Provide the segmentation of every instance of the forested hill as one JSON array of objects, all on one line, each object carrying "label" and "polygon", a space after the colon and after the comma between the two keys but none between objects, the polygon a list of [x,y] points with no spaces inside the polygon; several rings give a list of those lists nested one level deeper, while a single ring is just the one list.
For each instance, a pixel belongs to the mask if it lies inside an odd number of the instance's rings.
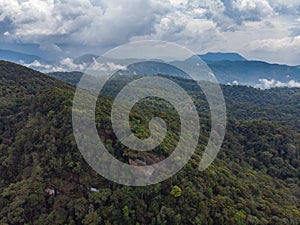
[{"label": "forested hill", "polygon": [[4,88],[10,84],[16,86],[16,92],[20,89],[24,91],[28,94],[33,94],[47,88],[73,88],[72,86],[64,82],[62,82],[56,79],[50,78],[39,72],[23,66],[13,63],[5,61],[0,60],[0,69],[2,81],[1,79],[1,87]]},{"label": "forested hill", "polygon": [[[229,118],[237,120],[253,120],[251,119],[259,120],[272,121],[288,126],[296,131],[300,132],[300,88],[275,88],[263,90],[245,86],[237,86],[221,85],[225,99]],[[77,84],[84,73],[73,71],[75,72],[58,72],[47,74],[50,76],[77,86]],[[174,81],[179,82],[179,84],[189,91],[196,89],[194,83],[190,81],[177,77],[171,77]],[[118,81],[111,85],[111,88],[110,92],[113,92],[122,83]],[[196,95],[201,95],[200,99],[204,99],[203,94],[197,92]],[[125,79],[131,79],[125,76]]]},{"label": "forested hill", "polygon": [[[71,110],[75,87],[16,64],[0,61],[0,80],[1,84],[0,99],[0,224],[139,224],[229,224],[300,224],[299,170],[300,160],[299,148],[300,140],[299,132],[292,125],[292,120],[296,123],[299,110],[299,89],[275,89],[266,94],[267,98],[257,90],[223,86],[229,114],[236,113],[229,121],[225,140],[218,157],[210,167],[202,173],[197,168],[208,137],[210,122],[205,116],[201,119],[201,134],[196,152],[188,164],[175,176],[161,183],[145,187],[131,187],[118,185],[109,181],[98,175],[86,164],[77,148],[72,131]],[[124,162],[137,159],[143,160],[148,155],[139,155],[127,149],[118,142],[107,121],[110,115],[111,104],[110,97],[101,96],[97,109],[96,122],[100,134],[111,153]],[[142,102],[130,116],[137,136],[147,135],[149,117],[160,113],[159,107],[168,108],[167,103],[152,106]],[[159,148],[149,154],[158,158],[166,157],[176,145],[177,133],[173,132]],[[177,127],[172,118],[176,118],[175,113],[168,115],[163,112],[162,115],[170,126]],[[259,109],[260,105],[271,110],[258,115],[249,113]],[[199,104],[203,101],[201,94],[191,91],[194,100]],[[238,107],[242,112],[235,111],[241,97],[244,103]],[[273,103],[281,105],[283,109],[271,108]],[[275,94],[276,98],[270,98],[271,94]],[[193,85],[186,82],[186,87]],[[287,96],[291,97],[287,100],[283,101]],[[283,112],[287,117],[280,116]],[[256,98],[263,98],[264,102]]]}]

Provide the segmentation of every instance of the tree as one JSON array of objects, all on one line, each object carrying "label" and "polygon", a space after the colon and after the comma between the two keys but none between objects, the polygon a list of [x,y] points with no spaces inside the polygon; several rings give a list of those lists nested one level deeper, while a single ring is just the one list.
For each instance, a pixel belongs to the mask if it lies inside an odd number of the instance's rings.
[{"label": "tree", "polygon": [[85,217],[82,222],[85,225],[96,225],[101,224],[101,217],[95,212],[91,212],[89,213],[85,216]]},{"label": "tree", "polygon": [[177,198],[181,196],[182,192],[182,190],[179,186],[175,185],[174,187],[173,185],[171,192],[170,193],[173,197]]}]

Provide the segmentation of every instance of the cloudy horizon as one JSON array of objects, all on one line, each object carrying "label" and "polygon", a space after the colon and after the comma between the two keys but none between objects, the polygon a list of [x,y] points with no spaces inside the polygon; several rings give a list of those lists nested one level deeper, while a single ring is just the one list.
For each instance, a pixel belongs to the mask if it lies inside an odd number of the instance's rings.
[{"label": "cloudy horizon", "polygon": [[209,52],[237,52],[249,59],[263,60],[272,63],[295,65],[300,65],[299,51],[300,47],[300,5],[298,0],[210,0],[206,1],[188,0],[135,0],[129,1],[117,0],[113,1],[103,0],[74,0],[70,1],[46,0],[29,0],[25,1],[11,0],[0,0],[0,48],[34,54],[50,59],[58,58],[62,60],[63,58],[82,55],[88,53],[100,55],[110,49],[131,41],[150,39],[174,42],[191,49],[198,54]]}]

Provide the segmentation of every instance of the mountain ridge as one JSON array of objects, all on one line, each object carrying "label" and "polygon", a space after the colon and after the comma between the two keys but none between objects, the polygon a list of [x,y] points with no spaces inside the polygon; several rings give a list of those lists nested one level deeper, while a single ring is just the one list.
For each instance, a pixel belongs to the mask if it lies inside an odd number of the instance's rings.
[{"label": "mountain ridge", "polygon": [[200,55],[198,55],[202,60],[207,61],[248,61],[248,60],[238,53],[234,52],[208,52],[208,53]]},{"label": "mountain ridge", "polygon": [[[202,55],[197,55],[205,62],[215,75],[218,81],[223,84],[233,84],[248,85],[263,88],[286,86],[296,87],[300,86],[300,66],[292,66],[281,64],[270,63],[257,60],[248,60],[238,53],[232,52],[225,53],[221,52],[209,52]],[[23,65],[29,66],[34,69],[42,71],[55,72],[63,71],[65,72],[77,70],[80,71],[85,71],[88,67],[99,56],[91,54],[87,54],[77,57],[71,58],[66,58],[56,62],[51,61],[47,62],[37,56],[22,54],[24,53],[12,52],[11,54],[16,53],[16,56],[8,54],[5,57],[5,51],[0,50],[0,58],[19,63],[23,59]],[[137,66],[138,70],[143,74],[152,74],[153,72],[158,73],[168,74],[167,66],[157,65],[155,71],[152,69],[147,70]],[[129,59],[127,60],[107,59],[121,66],[130,62],[133,61]],[[177,74],[172,68],[169,75]],[[185,60],[185,63],[191,63],[190,66],[194,66],[189,60]],[[131,64],[130,68],[134,68],[135,66]]]},{"label": "mountain ridge", "polygon": [[23,53],[15,51],[9,50],[0,49],[0,59],[2,60],[11,61],[16,63],[20,63],[23,62],[27,64],[34,62],[36,60],[43,61],[41,57],[35,55]]}]

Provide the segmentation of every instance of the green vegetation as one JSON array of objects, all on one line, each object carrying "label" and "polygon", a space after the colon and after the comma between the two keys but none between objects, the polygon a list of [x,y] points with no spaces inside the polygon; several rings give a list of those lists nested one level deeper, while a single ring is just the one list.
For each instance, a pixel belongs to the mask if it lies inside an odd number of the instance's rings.
[{"label": "green vegetation", "polygon": [[179,186],[175,185],[176,186],[173,186],[171,191],[170,194],[175,197],[176,197],[176,198],[181,196],[182,192],[182,190]]},{"label": "green vegetation", "polygon": [[[240,86],[235,86],[221,85],[226,102],[226,105],[229,118],[235,120],[262,120],[275,122],[287,126],[299,132],[300,130],[300,105],[300,93],[299,88],[275,88],[268,90],[260,90],[252,87]],[[182,86],[194,96],[195,102],[198,106],[201,112],[208,108],[205,101],[205,97],[199,88],[194,82],[177,77],[168,77]],[[121,90],[124,85],[132,80],[132,77],[128,76],[122,76],[122,79],[112,80],[104,91],[108,95],[114,97],[119,90]],[[47,74],[65,82],[77,85],[83,73],[77,72],[71,72],[67,73],[61,72]],[[207,108],[202,108],[204,104]]]},{"label": "green vegetation", "polygon": [[[190,81],[174,78],[189,90],[201,114],[201,132],[198,148],[189,163],[175,176],[161,183],[145,187],[131,187],[115,184],[96,174],[83,159],[76,145],[72,130],[71,115],[72,102],[75,87],[46,76],[38,72],[11,63],[0,61],[0,173],[0,224],[117,224],[151,224],[155,225],[170,224],[295,224],[300,224],[300,184],[299,180],[300,170],[300,132],[299,128],[300,104],[300,89],[275,89],[263,91],[245,87],[223,87],[230,118],[224,143],[218,157],[210,167],[202,173],[197,168],[209,134],[210,122],[205,97],[193,85]],[[130,115],[132,130],[141,138],[148,136],[148,120],[157,114],[165,119],[167,124],[172,127],[163,143],[148,154],[135,152],[128,149],[117,141],[108,121],[111,104],[111,97],[119,87],[114,85],[115,89],[107,88],[110,94],[100,96],[97,108],[96,122],[100,136],[115,157],[127,163],[137,159],[151,163],[158,161],[169,155],[176,145],[178,139],[177,114],[170,105],[163,101],[156,101],[150,98],[137,104]]]}]

